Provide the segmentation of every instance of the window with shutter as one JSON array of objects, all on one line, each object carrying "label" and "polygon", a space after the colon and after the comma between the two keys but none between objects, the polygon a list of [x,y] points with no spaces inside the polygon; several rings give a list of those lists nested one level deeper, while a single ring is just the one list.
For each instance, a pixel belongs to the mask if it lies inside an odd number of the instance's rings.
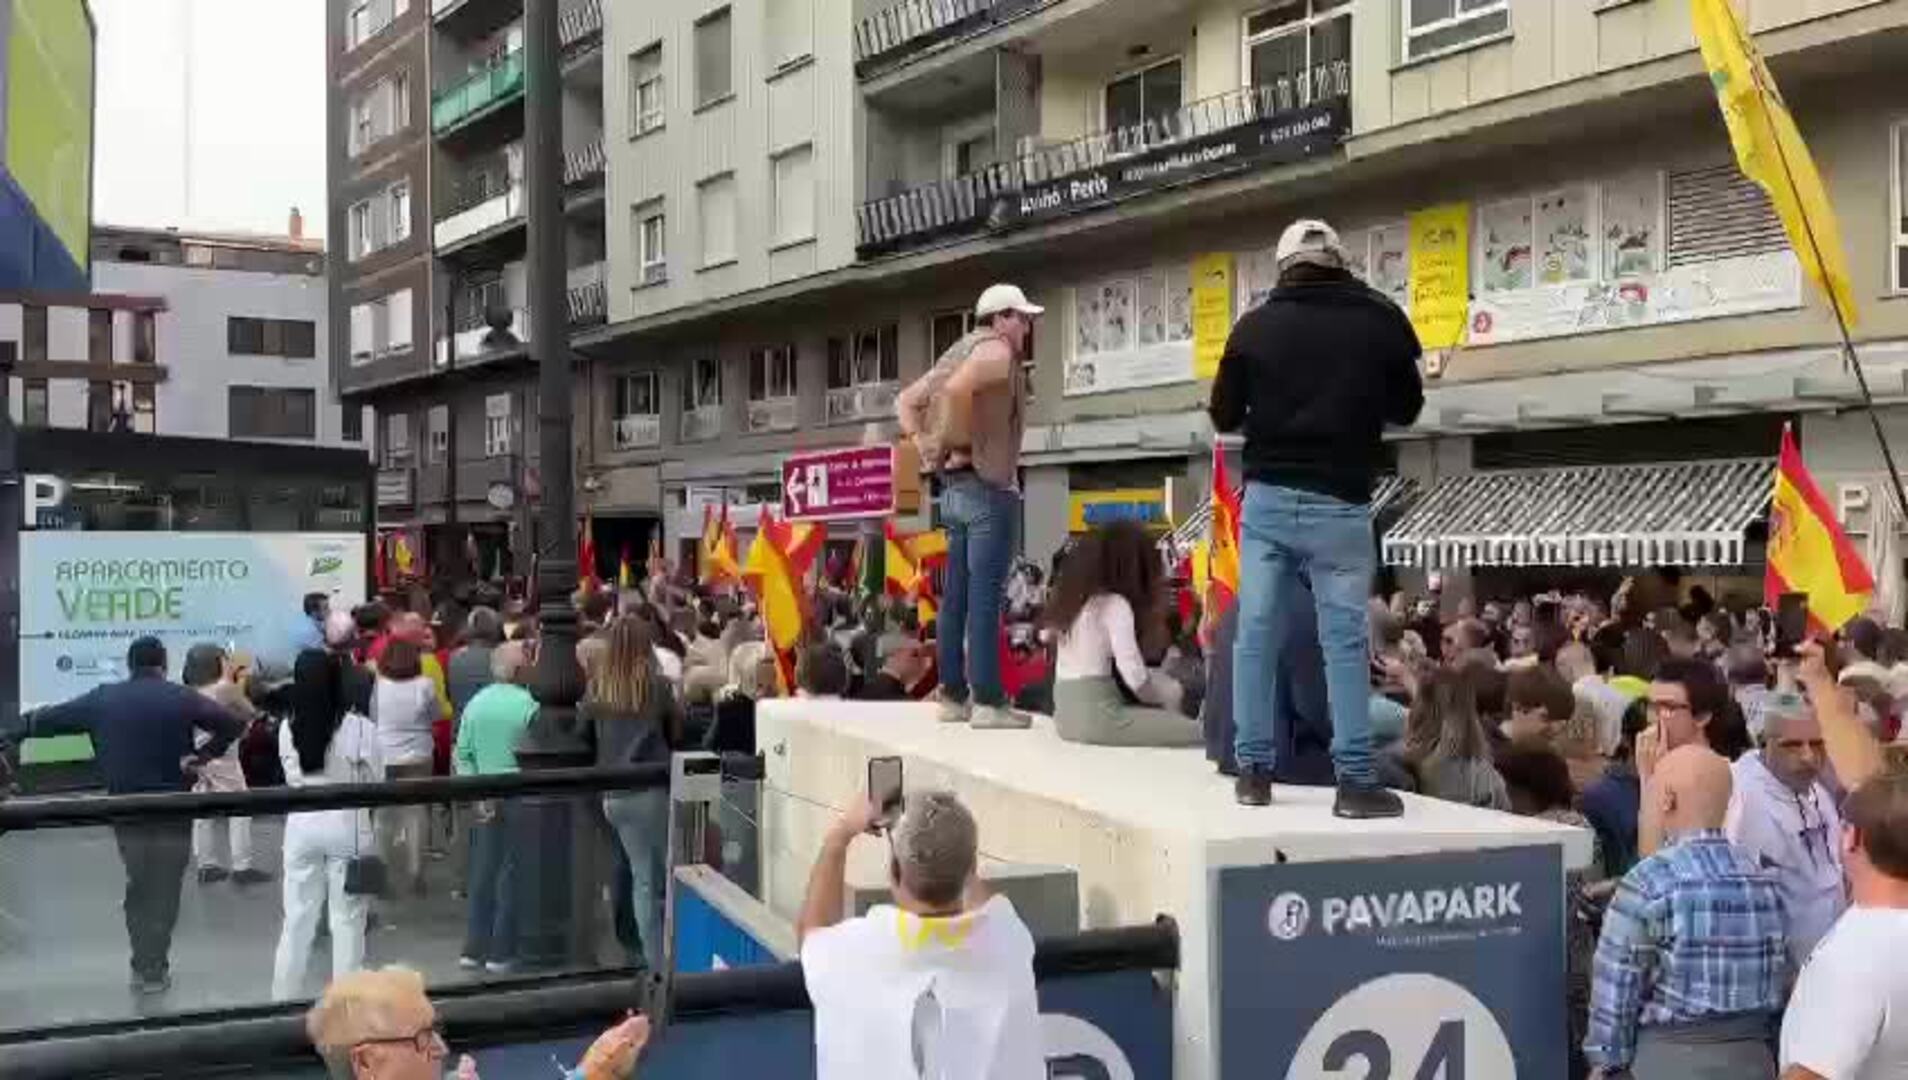
[{"label": "window with shutter", "polygon": [[371,304],[356,304],[350,308],[350,362],[355,366],[368,363],[375,357],[374,338],[374,312]]},{"label": "window with shutter", "polygon": [[1731,164],[1668,174],[1667,186],[1668,224],[1667,264],[1671,267],[1787,249],[1787,237],[1765,193]]},{"label": "window with shutter", "polygon": [[393,293],[388,299],[387,309],[389,350],[393,354],[408,352],[412,347],[412,290],[404,289]]}]

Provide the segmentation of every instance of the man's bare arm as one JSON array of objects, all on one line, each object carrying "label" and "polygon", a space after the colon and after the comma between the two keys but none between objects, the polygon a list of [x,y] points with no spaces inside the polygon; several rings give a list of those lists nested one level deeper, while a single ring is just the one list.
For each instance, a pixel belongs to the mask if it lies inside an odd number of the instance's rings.
[{"label": "man's bare arm", "polygon": [[1799,647],[1798,679],[1808,694],[1820,725],[1827,755],[1838,780],[1850,792],[1883,770],[1885,762],[1880,741],[1862,721],[1856,710],[1852,694],[1840,687],[1827,669],[1821,643],[1810,641]]},{"label": "man's bare arm", "polygon": [[903,435],[913,437],[919,433],[923,424],[926,402],[928,380],[933,377],[931,372],[902,389],[896,400],[896,416]]},{"label": "man's bare arm", "polygon": [[844,908],[846,859],[854,839],[870,829],[879,812],[872,802],[851,808],[829,828],[811,872],[796,929],[798,943],[803,941],[812,933],[835,925],[842,920]]},{"label": "man's bare arm", "polygon": [[1779,1080],[1826,1080],[1828,1079],[1805,1067],[1798,1065],[1791,1065],[1781,1073]]}]

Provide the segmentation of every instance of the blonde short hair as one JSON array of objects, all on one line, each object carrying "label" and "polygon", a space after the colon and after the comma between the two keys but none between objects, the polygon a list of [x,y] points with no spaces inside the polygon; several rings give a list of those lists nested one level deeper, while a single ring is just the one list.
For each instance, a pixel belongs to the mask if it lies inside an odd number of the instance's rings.
[{"label": "blonde short hair", "polygon": [[511,641],[495,646],[492,652],[490,668],[493,681],[501,683],[515,684],[520,682],[522,673],[529,663],[529,655],[526,643],[518,641]]},{"label": "blonde short hair", "polygon": [[404,1024],[400,1019],[401,1006],[413,998],[428,1001],[423,976],[415,970],[397,966],[376,970],[360,970],[333,979],[306,1015],[306,1034],[335,1077],[351,1077],[350,1055],[353,1048],[371,1039],[401,1038],[414,1032],[396,1030]]}]

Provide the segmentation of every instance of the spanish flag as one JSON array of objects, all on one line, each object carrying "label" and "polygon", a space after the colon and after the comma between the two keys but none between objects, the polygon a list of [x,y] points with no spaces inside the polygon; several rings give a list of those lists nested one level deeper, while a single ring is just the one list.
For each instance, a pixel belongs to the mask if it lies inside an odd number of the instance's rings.
[{"label": "spanish flag", "polygon": [[1213,450],[1211,512],[1204,571],[1208,581],[1206,593],[1206,618],[1215,619],[1236,601],[1239,585],[1242,508],[1239,493],[1229,482],[1223,449],[1216,441]]},{"label": "spanish flag", "polygon": [[1843,324],[1854,325],[1856,310],[1838,225],[1820,174],[1772,76],[1730,0],[1691,0],[1692,24],[1743,174],[1765,189],[1804,270],[1828,298]]},{"label": "spanish flag", "polygon": [[946,536],[939,532],[908,534],[897,533],[891,520],[884,522],[884,590],[888,595],[902,598],[913,596],[916,600],[918,618],[923,626],[934,620],[939,612],[932,579],[925,563],[926,559],[946,559]]},{"label": "spanish flag", "polygon": [[596,570],[597,560],[597,553],[593,535],[593,518],[586,513],[581,526],[577,548],[578,571],[579,585],[594,587],[599,581]]},{"label": "spanish flag", "polygon": [[820,546],[819,540],[811,543],[785,521],[776,521],[764,507],[758,528],[742,569],[742,577],[756,597],[766,637],[774,653],[784,694],[794,690],[795,653],[801,642],[807,621],[806,597],[802,582]]},{"label": "spanish flag", "polygon": [[707,585],[741,581],[742,569],[738,562],[734,532],[728,518],[727,506],[723,505],[719,518],[713,506],[705,505],[705,519],[698,554],[701,581]]},{"label": "spanish flag", "polygon": [[1835,512],[1806,469],[1790,429],[1785,424],[1771,507],[1765,571],[1765,602],[1772,608],[1783,593],[1807,593],[1811,632],[1819,634],[1833,633],[1864,612],[1876,584],[1871,571],[1837,522]]}]

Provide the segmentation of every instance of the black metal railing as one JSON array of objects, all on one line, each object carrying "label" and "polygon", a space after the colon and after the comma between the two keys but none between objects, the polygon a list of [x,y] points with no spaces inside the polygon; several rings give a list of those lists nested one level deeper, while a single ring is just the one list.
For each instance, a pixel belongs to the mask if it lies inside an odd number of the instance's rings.
[{"label": "black metal railing", "polygon": [[559,15],[559,37],[561,48],[566,52],[580,52],[583,48],[600,41],[604,24],[601,0],[582,0],[563,9]]},{"label": "black metal railing", "polygon": [[600,180],[604,175],[606,167],[606,154],[604,141],[599,137],[575,149],[566,151],[564,157],[563,182],[566,188]]},{"label": "black metal railing", "polygon": [[[1000,220],[1003,201],[1097,170],[1120,166],[1136,175],[1126,185],[1139,190],[1211,174],[1214,169],[1177,168],[1172,154],[1233,131],[1285,118],[1313,106],[1346,100],[1351,92],[1350,61],[1338,61],[1311,69],[1302,76],[1230,91],[1133,124],[1081,136],[1006,160],[954,179],[931,182],[893,195],[866,201],[857,210],[858,246],[865,255],[1010,222]],[[1145,166],[1155,157],[1163,164],[1156,171]]]},{"label": "black metal railing", "polygon": [[970,34],[992,23],[1005,14],[1032,6],[1032,0],[901,0],[857,22],[854,31],[855,60],[858,73],[863,76],[937,43]]},{"label": "black metal railing", "polygon": [[569,318],[572,325],[590,325],[604,321],[607,315],[607,285],[601,278],[572,287],[568,291]]},{"label": "black metal railing", "polygon": [[[436,221],[442,221],[494,199],[515,195],[521,198],[522,182],[520,176],[514,176],[508,156],[498,155],[490,159],[474,163],[461,174],[451,179],[442,195],[433,202]],[[520,215],[523,209],[519,206],[515,212]]]}]

